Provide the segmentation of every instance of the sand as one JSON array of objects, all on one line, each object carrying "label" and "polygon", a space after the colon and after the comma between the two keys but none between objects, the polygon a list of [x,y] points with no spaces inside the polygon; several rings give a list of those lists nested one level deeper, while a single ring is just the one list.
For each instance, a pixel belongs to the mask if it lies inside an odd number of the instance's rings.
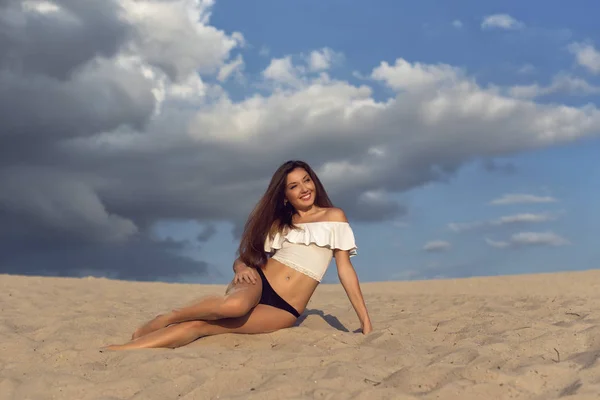
[{"label": "sand", "polygon": [[0,275],[0,399],[346,399],[600,399],[600,271],[410,282],[367,283],[362,286],[375,329],[370,336],[352,332],[360,326],[341,285],[320,285],[298,326],[266,335],[225,335],[203,338],[181,349],[149,349],[124,352],[99,352],[101,346],[126,341],[137,326],[156,314],[208,294],[222,293],[226,286],[129,282],[92,278],[49,278]]}]

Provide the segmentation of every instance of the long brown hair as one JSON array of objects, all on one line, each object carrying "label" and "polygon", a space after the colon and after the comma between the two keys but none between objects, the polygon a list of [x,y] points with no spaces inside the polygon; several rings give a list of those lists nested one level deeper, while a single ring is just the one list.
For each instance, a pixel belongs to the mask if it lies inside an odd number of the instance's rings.
[{"label": "long brown hair", "polygon": [[291,160],[282,164],[273,175],[266,191],[251,213],[245,225],[238,250],[239,257],[248,267],[259,268],[268,261],[264,246],[267,235],[273,235],[277,232],[282,232],[285,227],[296,228],[292,223],[292,217],[296,211],[289,202],[284,204],[287,175],[295,169],[300,168],[306,170],[315,185],[316,192],[314,204],[320,207],[334,207],[317,175],[307,163],[299,160]]}]

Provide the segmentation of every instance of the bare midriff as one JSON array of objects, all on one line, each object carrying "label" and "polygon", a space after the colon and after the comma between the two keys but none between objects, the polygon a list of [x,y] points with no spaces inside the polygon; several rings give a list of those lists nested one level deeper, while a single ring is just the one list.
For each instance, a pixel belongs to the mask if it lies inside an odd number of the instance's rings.
[{"label": "bare midriff", "polygon": [[269,259],[263,268],[264,274],[275,292],[284,300],[301,313],[305,310],[307,304],[319,283],[319,282],[308,276],[274,259]]}]

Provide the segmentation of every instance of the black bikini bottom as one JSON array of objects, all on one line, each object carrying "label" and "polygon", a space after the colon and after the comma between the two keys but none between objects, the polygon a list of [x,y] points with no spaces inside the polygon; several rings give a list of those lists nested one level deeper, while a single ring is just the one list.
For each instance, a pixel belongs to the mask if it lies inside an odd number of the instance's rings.
[{"label": "black bikini bottom", "polygon": [[259,274],[261,278],[262,284],[262,292],[259,304],[263,304],[275,307],[289,312],[295,316],[296,318],[300,317],[300,313],[288,303],[279,296],[274,290],[266,278],[261,268],[256,269]]}]

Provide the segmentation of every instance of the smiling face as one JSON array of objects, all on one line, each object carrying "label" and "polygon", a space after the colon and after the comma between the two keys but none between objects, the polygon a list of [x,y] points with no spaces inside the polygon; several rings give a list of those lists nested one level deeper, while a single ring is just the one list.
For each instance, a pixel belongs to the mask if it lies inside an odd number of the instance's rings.
[{"label": "smiling face", "polygon": [[314,204],[317,193],[314,181],[306,170],[302,168],[296,168],[287,175],[285,191],[285,197],[290,204],[297,210],[305,210],[309,208]]}]

